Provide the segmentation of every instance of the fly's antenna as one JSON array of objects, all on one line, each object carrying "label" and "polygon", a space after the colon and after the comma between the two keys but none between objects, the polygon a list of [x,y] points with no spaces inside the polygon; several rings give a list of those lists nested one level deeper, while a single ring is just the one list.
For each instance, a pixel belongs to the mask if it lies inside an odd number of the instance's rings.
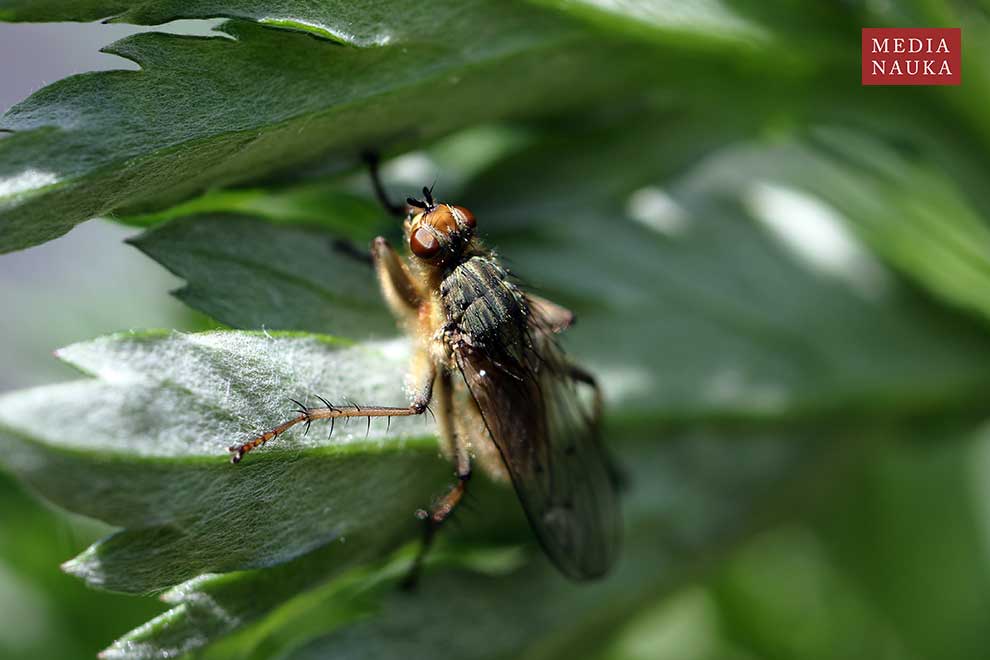
[{"label": "fly's antenna", "polygon": [[436,208],[436,203],[433,194],[433,190],[436,184],[436,178],[430,187],[423,186],[422,191],[424,199],[420,200],[409,196],[406,201],[409,206],[422,209],[429,212]]}]

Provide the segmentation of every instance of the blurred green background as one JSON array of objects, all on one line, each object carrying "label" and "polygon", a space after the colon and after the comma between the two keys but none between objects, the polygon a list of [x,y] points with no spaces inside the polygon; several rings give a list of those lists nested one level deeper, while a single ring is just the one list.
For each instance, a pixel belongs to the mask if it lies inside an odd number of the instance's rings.
[{"label": "blurred green background", "polygon": [[[601,657],[616,660],[769,659],[982,659],[990,656],[990,433],[941,430],[936,426],[912,438],[880,444],[848,458],[842,487],[785,522],[755,535],[740,546],[728,547],[696,575],[686,575],[679,589],[626,623]],[[118,330],[158,327],[197,330],[206,322],[167,293],[182,283],[122,240],[138,232],[97,219],[50,243],[0,257],[0,294],[5,312],[0,318],[0,391],[74,379],[75,373],[50,357],[54,348]],[[109,531],[105,526],[47,507],[6,474],[0,475],[0,657],[90,658],[114,639],[167,608],[154,598],[112,595],[93,591],[57,567]],[[45,84],[72,73],[103,68],[135,68],[119,59],[95,53],[97,48],[138,28],[117,26],[50,24],[44,26],[0,24],[0,111]],[[791,207],[793,224],[814,223],[814,207]],[[640,200],[649,217],[671,217],[654,209],[670,202],[660,197]],[[987,106],[977,104],[973,121],[987,127]],[[209,27],[171,24],[168,29],[199,31]],[[976,143],[973,158],[982,162],[986,155]],[[932,139],[939,141],[940,125],[932,124]]]}]

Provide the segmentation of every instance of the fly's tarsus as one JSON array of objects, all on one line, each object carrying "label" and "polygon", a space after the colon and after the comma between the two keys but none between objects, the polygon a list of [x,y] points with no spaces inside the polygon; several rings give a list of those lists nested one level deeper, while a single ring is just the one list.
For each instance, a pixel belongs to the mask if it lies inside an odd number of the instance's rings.
[{"label": "fly's tarsus", "polygon": [[382,417],[411,416],[421,414],[426,408],[418,402],[405,408],[377,406],[369,406],[361,407],[352,402],[350,406],[335,406],[322,397],[316,396],[325,406],[317,408],[308,407],[293,399],[289,399],[298,406],[299,415],[246,442],[234,445],[228,448],[232,463],[239,463],[246,454],[278,437],[295,425],[305,422],[307,434],[312,421],[329,418],[331,424],[330,437],[332,435],[336,419],[342,417],[346,419],[363,416],[368,418],[368,434],[370,434],[371,417]]},{"label": "fly's tarsus", "polygon": [[463,501],[468,492],[467,487],[471,477],[471,470],[469,465],[465,470],[457,475],[457,480],[453,486],[446,494],[434,501],[429,510],[423,509],[417,509],[414,514],[423,524],[423,537],[421,546],[406,576],[401,584],[401,588],[408,591],[414,589],[417,584],[424,560],[441,525],[446,522],[453,520],[452,515],[457,508]]}]

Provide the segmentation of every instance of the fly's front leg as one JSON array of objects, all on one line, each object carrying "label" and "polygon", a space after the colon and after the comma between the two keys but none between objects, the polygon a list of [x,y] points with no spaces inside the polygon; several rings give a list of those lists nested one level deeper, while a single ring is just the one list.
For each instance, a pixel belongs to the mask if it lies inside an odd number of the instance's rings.
[{"label": "fly's front leg", "polygon": [[385,300],[394,316],[407,324],[415,323],[424,297],[405,263],[384,237],[377,237],[372,244],[372,257],[376,274]]},{"label": "fly's front leg", "polygon": [[393,203],[388,197],[386,193],[380,177],[379,168],[380,159],[377,152],[368,150],[364,152],[362,156],[369,169],[373,187],[380,204],[384,207],[387,212],[398,217],[404,217],[406,210],[403,205]]},{"label": "fly's front leg", "polygon": [[442,523],[450,517],[464,498],[471,475],[471,466],[470,455],[465,442],[456,433],[453,417],[454,413],[452,384],[450,373],[442,370],[438,377],[437,398],[439,402],[439,413],[438,419],[440,433],[453,450],[457,481],[448,493],[435,502],[429,511],[421,509],[415,513],[423,522],[423,540],[409,573],[403,583],[403,588],[410,589],[415,586],[424,560]]},{"label": "fly's front leg", "polygon": [[[373,263],[384,297],[394,316],[401,321],[414,322],[419,309],[426,296],[417,284],[406,264],[384,237],[377,237],[372,241],[371,254]],[[381,204],[391,213],[399,217],[406,217],[406,208],[392,203],[387,197],[380,179],[378,169],[379,158],[376,152],[364,152],[364,158],[369,167],[373,186]]]},{"label": "fly's front leg", "polygon": [[400,417],[418,415],[426,411],[432,399],[433,383],[436,376],[431,362],[416,361],[427,366],[426,370],[419,370],[410,405],[406,407],[364,406],[353,405],[337,406],[322,398],[318,397],[324,405],[319,407],[307,407],[297,401],[292,400],[297,406],[297,416],[246,442],[234,445],[227,449],[231,454],[231,462],[236,464],[241,461],[245,454],[275,439],[294,426],[305,422],[307,429],[314,420],[331,419],[331,434],[336,418],[367,417],[369,421],[374,417]]}]

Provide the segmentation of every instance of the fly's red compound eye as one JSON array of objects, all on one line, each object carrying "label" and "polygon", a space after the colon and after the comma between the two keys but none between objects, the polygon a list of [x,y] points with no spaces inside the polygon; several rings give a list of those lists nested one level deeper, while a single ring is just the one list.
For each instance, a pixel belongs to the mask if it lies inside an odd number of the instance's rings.
[{"label": "fly's red compound eye", "polygon": [[435,256],[440,250],[440,243],[430,230],[425,229],[427,228],[419,227],[411,236],[409,242],[411,251],[417,256],[424,259],[429,259]]},{"label": "fly's red compound eye", "polygon": [[467,226],[473,230],[476,226],[476,221],[472,212],[464,207],[460,206],[451,206],[452,209],[457,217]]}]

